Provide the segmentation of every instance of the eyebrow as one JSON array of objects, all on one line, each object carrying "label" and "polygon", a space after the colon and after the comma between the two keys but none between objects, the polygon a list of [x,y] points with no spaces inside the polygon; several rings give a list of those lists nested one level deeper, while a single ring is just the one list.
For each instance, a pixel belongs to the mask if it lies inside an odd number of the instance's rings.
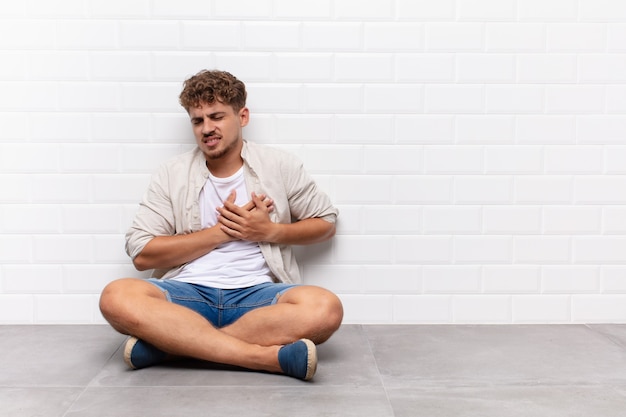
[{"label": "eyebrow", "polygon": [[[220,111],[216,112],[215,112],[208,115],[209,118],[212,118],[222,116],[226,114],[226,112]],[[204,115],[200,116],[196,116],[191,118],[192,121],[200,120],[204,119]]]}]

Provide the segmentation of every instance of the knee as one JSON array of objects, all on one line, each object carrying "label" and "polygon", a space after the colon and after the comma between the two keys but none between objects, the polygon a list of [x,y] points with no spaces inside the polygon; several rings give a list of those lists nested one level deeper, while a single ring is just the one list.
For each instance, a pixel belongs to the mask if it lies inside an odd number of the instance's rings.
[{"label": "knee", "polygon": [[108,284],[103,290],[100,296],[99,305],[100,310],[104,318],[115,328],[121,331],[121,323],[128,320],[132,317],[132,293],[133,279],[119,279]]},{"label": "knee", "polygon": [[318,344],[326,341],[338,330],[341,325],[343,318],[343,306],[339,298],[331,292],[327,291],[322,296],[318,298],[315,309],[317,318],[319,325],[318,331],[314,341]]}]

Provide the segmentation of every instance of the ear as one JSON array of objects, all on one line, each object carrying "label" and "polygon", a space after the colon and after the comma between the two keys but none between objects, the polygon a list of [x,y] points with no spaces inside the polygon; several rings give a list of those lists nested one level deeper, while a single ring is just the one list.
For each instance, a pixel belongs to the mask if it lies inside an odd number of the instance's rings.
[{"label": "ear", "polygon": [[243,127],[247,125],[249,121],[249,110],[246,106],[239,111],[240,126]]}]

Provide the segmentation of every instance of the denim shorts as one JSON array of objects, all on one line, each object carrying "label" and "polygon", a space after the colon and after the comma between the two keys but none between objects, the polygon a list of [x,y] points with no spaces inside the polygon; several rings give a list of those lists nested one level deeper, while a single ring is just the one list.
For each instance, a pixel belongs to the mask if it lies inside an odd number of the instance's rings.
[{"label": "denim shorts", "polygon": [[173,280],[150,279],[147,281],[162,289],[168,301],[192,309],[207,319],[215,326],[219,328],[231,324],[248,312],[258,308],[275,304],[281,295],[299,284],[271,283],[265,283],[246,288],[230,289],[219,289]]}]

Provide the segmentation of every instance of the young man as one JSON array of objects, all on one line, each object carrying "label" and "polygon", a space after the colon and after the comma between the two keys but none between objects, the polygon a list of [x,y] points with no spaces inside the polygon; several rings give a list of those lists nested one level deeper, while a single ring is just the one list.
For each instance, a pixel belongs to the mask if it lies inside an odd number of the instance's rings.
[{"label": "young man", "polygon": [[342,303],[334,294],[322,288],[297,284],[300,280],[299,270],[290,246],[322,242],[334,236],[338,211],[303,169],[302,164],[288,153],[244,140],[242,130],[249,122],[245,85],[229,73],[220,71],[203,71],[186,80],[179,101],[189,114],[197,148],[166,163],[154,176],[126,238],[126,250],[138,270],[155,269],[155,277],[147,280],[129,278],[113,281],[101,292],[100,307],[103,315],[117,331],[131,336],[125,344],[124,359],[131,368],[143,368],[177,356],[187,357],[287,375],[306,380],[312,379],[317,367],[316,345],[325,341],[339,328],[343,315]]}]

